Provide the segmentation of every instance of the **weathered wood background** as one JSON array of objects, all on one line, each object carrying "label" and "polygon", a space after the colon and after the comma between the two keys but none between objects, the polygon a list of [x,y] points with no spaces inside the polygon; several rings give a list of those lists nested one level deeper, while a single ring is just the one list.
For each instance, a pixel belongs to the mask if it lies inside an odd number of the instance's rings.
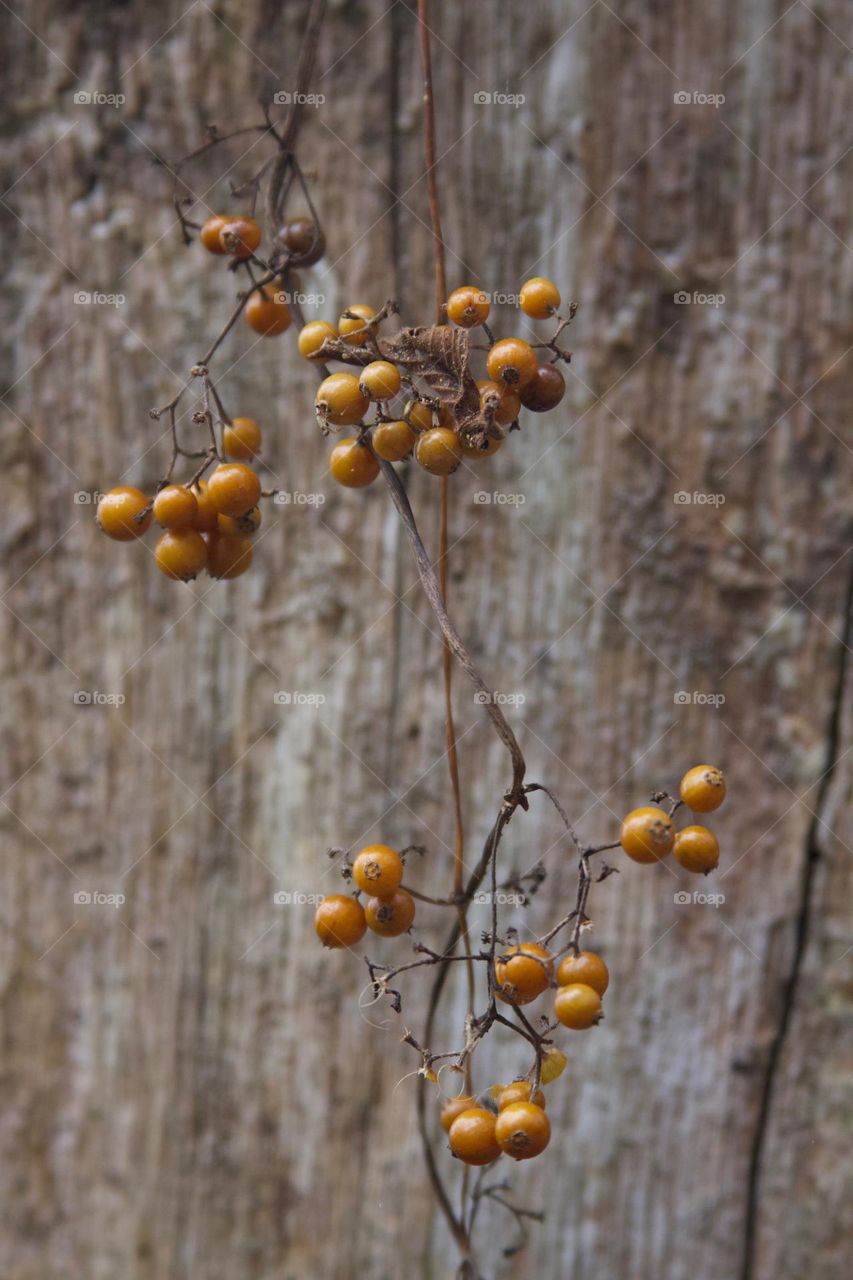
[{"label": "weathered wood background", "polygon": [[[718,760],[731,776],[731,799],[717,819],[723,866],[701,889],[726,896],[722,906],[676,904],[683,876],[626,865],[593,895],[594,937],[614,973],[604,1025],[570,1041],[570,1069],[550,1094],[555,1136],[546,1158],[511,1171],[517,1199],[547,1212],[524,1254],[501,1261],[512,1224],[489,1210],[483,1268],[494,1277],[836,1280],[846,1273],[853,1202],[848,1155],[853,1063],[849,920],[853,714],[848,666],[853,464],[851,24],[844,0],[627,4],[434,0],[439,147],[451,278],[510,295],[531,272],[553,275],[580,304],[569,393],[557,413],[530,421],[494,461],[462,470],[453,483],[452,609],[495,688],[525,697],[512,711],[535,777],[552,784],[589,839],[611,838],[619,815],[698,760]],[[228,406],[262,421],[272,482],[325,504],[293,504],[267,516],[252,575],[233,584],[178,586],[160,579],[146,549],[108,544],[75,494],[158,479],[167,445],[146,410],[166,400],[222,321],[234,284],[218,262],[180,243],[155,150],[176,158],[199,143],[205,125],[247,123],[264,88],[291,89],[304,3],[160,0],[144,5],[11,0],[0,12],[5,53],[3,595],[2,1189],[6,1280],[285,1280],[448,1276],[453,1253],[425,1186],[413,1116],[415,1060],[387,1008],[358,1009],[366,972],[352,957],[319,952],[307,904],[275,905],[273,894],[328,892],[337,882],[323,851],[372,837],[428,846],[421,884],[446,890],[452,834],[443,748],[439,645],[384,489],[335,491],[311,412],[312,372],[297,360],[294,337],[260,342],[238,327],[218,362]],[[413,12],[406,2],[333,3],[302,151],[330,237],[328,259],[302,280],[331,318],[348,302],[399,297],[407,321],[430,317],[431,275]],[[506,761],[466,687],[456,686],[469,849],[477,850],[508,776]],[[512,823],[505,857],[523,870],[543,857],[551,875],[529,916],[538,931],[567,907],[575,877],[557,826],[543,804]],[[215,211],[262,156],[245,145],[197,165],[192,188]],[[499,1034],[482,1057],[481,1085],[524,1065]],[[435,545],[436,484],[408,473],[425,536]],[[403,1018],[418,1028],[424,993],[411,981]],[[124,295],[121,305],[75,303],[77,290]],[[323,695],[321,706],[273,701],[277,690]],[[458,994],[437,1048],[458,1044]],[[418,931],[437,940],[445,922],[423,908]],[[120,705],[74,703],[77,689],[125,699]],[[125,895],[120,908],[74,901],[93,892]],[[75,101],[78,94],[124,94],[119,107]],[[476,102],[476,93],[524,95],[523,104]]]}]

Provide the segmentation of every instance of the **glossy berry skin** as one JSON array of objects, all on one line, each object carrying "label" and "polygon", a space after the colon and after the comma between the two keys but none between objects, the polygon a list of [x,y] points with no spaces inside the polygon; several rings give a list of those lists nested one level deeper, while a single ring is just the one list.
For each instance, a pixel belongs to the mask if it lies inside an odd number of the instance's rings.
[{"label": "glossy berry skin", "polygon": [[441,1111],[440,1118],[441,1125],[445,1132],[449,1132],[450,1128],[454,1121],[462,1112],[476,1107],[476,1099],[471,1095],[458,1095],[445,1103]]},{"label": "glossy berry skin", "polygon": [[436,427],[422,433],[418,438],[415,450],[415,457],[418,463],[431,474],[445,476],[455,471],[460,464],[462,453],[459,438],[455,432],[446,427]]},{"label": "glossy berry skin", "polygon": [[529,1081],[523,1080],[517,1080],[508,1085],[500,1093],[497,1099],[499,1113],[509,1106],[521,1101],[526,1102],[532,1102],[539,1108],[545,1109],[545,1094],[539,1087],[531,1100],[531,1085]]},{"label": "glossy berry skin", "polygon": [[448,1134],[450,1147],[454,1155],[466,1164],[480,1166],[492,1163],[502,1152],[495,1136],[496,1118],[492,1111],[476,1106],[461,1112],[452,1123]]},{"label": "glossy berry skin", "polygon": [[490,302],[486,294],[481,290],[472,286],[464,286],[453,291],[447,301],[447,315],[449,320],[461,327],[468,329],[473,328],[484,323],[488,317],[490,310]]},{"label": "glossy berry skin", "polygon": [[365,913],[361,905],[355,898],[345,895],[331,895],[323,900],[316,909],[314,920],[315,932],[324,946],[332,948],[352,947],[358,943],[364,935],[367,927]]},{"label": "glossy berry skin", "polygon": [[215,532],[222,536],[240,538],[249,537],[257,531],[261,523],[261,514],[260,507],[256,506],[240,517],[233,517],[217,513],[216,520]]},{"label": "glossy berry skin", "polygon": [[561,295],[556,285],[550,280],[540,277],[533,277],[524,283],[519,293],[519,307],[529,317],[536,319],[545,319],[554,314],[559,308],[561,301]]},{"label": "glossy berry skin", "polygon": [[366,904],[365,911],[368,927],[380,936],[389,937],[396,937],[406,932],[413,922],[415,915],[415,901],[406,890],[399,888],[389,897],[371,897]]},{"label": "glossy berry skin", "polygon": [[385,461],[394,462],[402,460],[410,454],[417,440],[417,436],[407,422],[401,420],[392,422],[382,422],[373,428],[371,442],[374,452]]},{"label": "glossy berry skin", "polygon": [[264,336],[276,336],[282,334],[290,327],[292,320],[289,308],[280,289],[268,287],[256,291],[251,294],[246,303],[244,313],[247,324],[256,332]]},{"label": "glossy berry skin", "polygon": [[310,217],[298,217],[288,222],[278,231],[277,239],[299,265],[312,266],[323,257],[326,247],[325,237],[322,231]]},{"label": "glossy berry skin", "polygon": [[336,327],[325,321],[311,321],[306,324],[300,332],[297,343],[299,352],[305,359],[311,359],[315,357],[320,348],[326,340],[337,338],[338,334]]},{"label": "glossy berry skin", "polygon": [[251,257],[260,244],[262,236],[261,227],[255,220],[249,217],[235,217],[224,223],[220,231],[220,241],[226,252],[239,259],[245,259]]},{"label": "glossy berry skin", "polygon": [[684,828],[676,834],[674,846],[674,858],[685,870],[697,874],[706,874],[715,869],[719,861],[719,844],[713,832],[703,826],[695,825]]},{"label": "glossy berry skin", "polygon": [[237,518],[244,515],[256,506],[261,495],[261,485],[259,477],[249,466],[242,462],[223,463],[211,473],[208,482],[208,495],[210,501],[217,513]]},{"label": "glossy berry skin", "polygon": [[218,513],[210,499],[207,482],[202,480],[192,487],[192,492],[196,498],[197,508],[193,523],[193,527],[200,532],[210,532],[216,530],[218,526]]},{"label": "glossy berry skin", "polygon": [[524,943],[519,946],[509,947],[495,962],[495,981],[498,994],[510,1002],[519,1005],[530,1003],[546,990],[553,975],[553,962],[549,951],[535,943]]},{"label": "glossy berry skin", "polygon": [[207,572],[210,577],[218,579],[231,579],[240,576],[250,568],[253,556],[253,545],[250,537],[229,535],[215,532],[206,535],[208,546]]},{"label": "glossy berry skin", "polygon": [[363,345],[366,340],[368,331],[365,322],[373,318],[377,312],[367,304],[355,304],[345,309],[353,315],[342,315],[338,323],[338,330],[340,337],[350,345]]},{"label": "glossy berry skin", "polygon": [[550,1123],[544,1109],[528,1101],[518,1101],[501,1110],[497,1118],[495,1129],[495,1138],[501,1150],[515,1160],[523,1160],[536,1157],[548,1146],[551,1134]]},{"label": "glossy berry skin", "polygon": [[254,459],[260,448],[262,439],[261,429],[255,421],[246,417],[236,417],[223,429],[223,446],[226,456],[233,460],[248,461]]},{"label": "glossy berry skin", "polygon": [[216,255],[226,255],[229,251],[223,246],[220,236],[223,229],[231,220],[228,216],[216,215],[208,219],[203,225],[200,231],[200,239],[202,244],[207,251]]},{"label": "glossy berry skin", "polygon": [[414,401],[407,407],[406,414],[408,420],[416,431],[426,431],[432,428],[433,424],[433,417],[432,412],[428,405],[421,401]]},{"label": "glossy berry skin", "polygon": [[680,796],[685,805],[695,812],[706,813],[716,810],[723,802],[726,796],[726,783],[723,773],[719,768],[709,765],[700,765],[692,768],[685,774],[680,783]]},{"label": "glossy berry skin", "polygon": [[521,408],[521,401],[518,395],[504,383],[490,380],[482,380],[477,382],[480,399],[481,408],[484,412],[490,408],[493,414],[493,421],[501,426],[507,426],[517,419]]},{"label": "glossy berry skin", "polygon": [[356,488],[368,486],[379,473],[379,463],[369,448],[354,438],[348,438],[339,442],[332,450],[329,460],[329,470],[334,479],[344,487]]},{"label": "glossy berry skin", "polygon": [[534,349],[525,340],[518,338],[508,338],[495,343],[490,349],[487,359],[487,370],[489,379],[499,382],[503,381],[512,389],[519,391],[535,377],[538,367],[538,361]]},{"label": "glossy berry skin", "polygon": [[484,434],[482,438],[485,448],[480,443],[480,438],[479,434],[476,438],[472,438],[459,436],[459,443],[461,452],[464,457],[476,460],[492,456],[503,446],[505,439],[502,435],[498,437]]},{"label": "glossy berry skin", "polygon": [[601,998],[598,992],[586,984],[573,983],[568,985],[559,987],[556,995],[554,1008],[557,1019],[566,1027],[577,1030],[584,1030],[593,1026],[601,1018]]},{"label": "glossy berry skin", "polygon": [[401,379],[399,371],[395,365],[389,361],[378,360],[372,362],[363,368],[359,377],[359,384],[363,393],[367,395],[371,401],[384,401],[392,398],[400,391]]},{"label": "glossy berry skin", "polygon": [[194,528],[198,505],[195,495],[186,486],[169,484],[159,490],[153,502],[153,514],[156,521],[165,528],[175,530]]},{"label": "glossy berry skin", "polygon": [[593,988],[600,996],[604,996],[609,984],[609,971],[603,959],[596,954],[588,951],[581,951],[577,956],[570,954],[564,957],[559,966],[557,973],[557,981],[559,986],[581,983]]},{"label": "glossy berry skin", "polygon": [[620,833],[620,842],[625,853],[636,862],[650,864],[666,857],[672,851],[674,840],[674,830],[670,818],[662,809],[655,807],[641,807],[629,813],[622,822]]},{"label": "glossy berry skin", "polygon": [[193,529],[168,530],[159,538],[154,550],[155,560],[158,568],[169,578],[184,581],[193,580],[206,565],[208,556],[208,548],[202,535]]},{"label": "glossy berry skin", "polygon": [[348,373],[337,373],[329,376],[321,383],[316,394],[316,408],[324,420],[335,425],[355,425],[361,421],[369,406],[369,399],[361,390],[356,376]]},{"label": "glossy berry skin", "polygon": [[394,849],[386,845],[379,844],[365,847],[356,856],[352,868],[354,881],[361,891],[371,896],[384,897],[391,897],[400,886],[403,877],[404,865],[401,857]]},{"label": "glossy berry skin", "polygon": [[138,518],[148,505],[148,500],[140,490],[132,486],[118,486],[102,496],[98,504],[96,518],[98,525],[107,536],[114,540],[126,542],[135,540],[143,535],[151,524],[152,514],[150,510],[140,519]]},{"label": "glossy berry skin", "polygon": [[547,363],[540,366],[531,380],[520,391],[520,400],[523,406],[534,413],[546,412],[556,407],[565,395],[565,379],[553,363]]}]

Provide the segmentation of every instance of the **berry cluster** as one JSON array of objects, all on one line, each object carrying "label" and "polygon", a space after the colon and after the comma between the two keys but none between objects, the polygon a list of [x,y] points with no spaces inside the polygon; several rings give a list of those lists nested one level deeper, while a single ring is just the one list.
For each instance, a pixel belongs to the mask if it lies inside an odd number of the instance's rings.
[{"label": "berry cluster", "polygon": [[[633,810],[622,821],[618,842],[597,846],[581,847],[581,876],[577,906],[539,940],[518,942],[512,929],[503,941],[491,932],[482,934],[485,950],[457,958],[487,965],[490,1010],[473,1021],[474,1031],[461,1054],[431,1055],[408,1035],[406,1039],[423,1053],[423,1075],[437,1081],[432,1065],[440,1059],[455,1058],[454,1069],[463,1070],[476,1044],[495,1021],[519,1032],[535,1048],[535,1061],[528,1074],[505,1085],[494,1085],[478,1096],[468,1091],[447,1101],[439,1117],[453,1155],[468,1165],[489,1165],[503,1153],[518,1161],[536,1157],[548,1147],[550,1131],[543,1088],[562,1075],[568,1058],[550,1039],[559,1026],[575,1031],[586,1031],[601,1021],[610,975],[602,956],[579,947],[580,932],[592,924],[586,913],[591,877],[587,866],[590,855],[619,847],[635,862],[652,864],[672,853],[686,871],[707,873],[717,866],[719,849],[715,836],[703,826],[688,826],[676,833],[671,818],[682,806],[703,814],[717,809],[727,795],[723,773],[713,765],[697,765],[682,777],[677,801],[660,791],[652,799],[668,803],[668,809],[654,805]],[[349,949],[362,940],[368,928],[381,937],[396,937],[407,931],[415,919],[415,899],[403,885],[405,858],[391,847],[377,843],[361,850],[350,864],[344,860],[343,875],[354,882],[357,895],[337,894],[326,898],[316,910],[315,929],[324,946]],[[388,985],[391,979],[404,971],[439,962],[442,958],[418,941],[414,951],[427,957],[405,963],[392,970],[367,961],[375,995],[392,994],[399,1013],[401,996]],[[553,1021],[543,1015],[539,1031],[521,1011],[554,988]],[[554,939],[568,925],[574,924],[567,944],[554,949]],[[458,901],[432,899],[419,895],[434,906],[459,906]],[[510,1006],[516,1023],[499,1012],[498,1005]],[[597,879],[604,879],[614,868],[604,867]],[[534,784],[529,790],[545,790]]]},{"label": "berry cluster", "polygon": [[[316,413],[325,431],[357,427],[357,434],[343,439],[333,448],[328,465],[333,478],[346,487],[365,487],[379,475],[379,459],[396,463],[412,455],[425,471],[442,477],[453,473],[464,459],[489,457],[502,447],[508,430],[516,429],[522,407],[539,413],[555,408],[563,398],[566,383],[556,363],[570,360],[570,353],[561,349],[556,340],[575,315],[574,303],[565,319],[559,315],[560,292],[552,282],[538,277],[527,281],[519,293],[519,307],[530,319],[555,319],[557,329],[548,340],[534,345],[516,336],[495,341],[487,324],[492,304],[486,294],[471,285],[454,290],[446,302],[448,324],[427,328],[404,329],[388,340],[379,335],[380,324],[396,307],[389,303],[378,312],[366,304],[353,304],[345,310],[336,325],[314,320],[303,327],[297,344],[305,359],[325,363],[334,360],[360,366],[360,373],[332,372],[323,379],[316,396]],[[481,326],[489,342],[483,348],[486,377],[476,380],[471,371],[471,330]],[[536,348],[549,351],[552,359],[540,364]]]}]

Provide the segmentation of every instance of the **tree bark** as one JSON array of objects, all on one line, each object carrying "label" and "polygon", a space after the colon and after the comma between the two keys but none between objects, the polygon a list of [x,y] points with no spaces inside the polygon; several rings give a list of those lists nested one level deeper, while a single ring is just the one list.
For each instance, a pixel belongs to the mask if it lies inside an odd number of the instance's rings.
[{"label": "tree bark", "polygon": [[[427,847],[413,874],[425,892],[448,893],[454,838],[444,750],[439,634],[384,487],[353,493],[333,488],[311,408],[314,380],[292,337],[255,341],[241,322],[213,366],[228,408],[262,423],[269,482],[293,494],[323,496],[265,512],[252,573],[234,583],[164,581],[144,548],[111,545],[95,528],[90,495],[119,483],[154,484],[168,462],[168,442],[147,409],[168,399],[226,318],[235,283],[220,261],[180,242],[165,173],[150,162],[193,150],[210,122],[225,130],[258,119],[258,94],[291,87],[305,3],[81,5],[44,0],[0,11],[7,57],[5,170],[4,608],[2,989],[4,1274],[12,1280],[126,1280],[447,1277],[455,1252],[427,1191],[414,1120],[417,1058],[399,1039],[423,1024],[426,980],[406,982],[402,1017],[370,1001],[362,961],[317,947],[307,896],[341,884],[325,849],[376,840]],[[497,457],[460,470],[451,486],[451,615],[494,689],[524,698],[508,709],[534,778],[551,786],[587,839],[615,839],[620,816],[701,760],[727,770],[730,800],[714,821],[723,860],[708,882],[627,864],[591,894],[592,941],[612,970],[604,1024],[588,1035],[566,1035],[569,1069],[548,1091],[553,1142],[541,1160],[509,1170],[516,1200],[547,1215],[515,1259],[500,1256],[514,1229],[497,1205],[482,1211],[482,1267],[488,1277],[841,1280],[853,1218],[845,1123],[851,1119],[850,855],[853,382],[849,24],[842,0],[792,5],[433,3],[434,65],[443,216],[450,280],[512,296],[529,274],[549,275],[580,304],[566,398],[553,415],[527,418]],[[404,324],[432,320],[431,246],[420,137],[421,87],[411,6],[370,0],[331,7],[300,150],[330,242],[326,259],[301,279],[333,320],[348,303],[399,298]],[[537,800],[509,826],[504,857],[522,872],[543,859],[549,879],[519,924],[541,933],[572,903],[575,867],[554,812]],[[461,676],[454,693],[471,864],[509,779],[506,756]],[[213,212],[235,208],[227,190],[263,158],[245,138],[200,160],[188,180]],[[476,1059],[478,1089],[528,1066],[499,1029]],[[436,545],[438,485],[409,467],[405,480],[427,543]],[[433,1047],[459,1044],[466,997],[460,971]],[[437,942],[448,914],[419,904],[417,934]],[[511,307],[494,306],[495,330],[530,335]],[[373,960],[408,954],[406,939],[365,944]],[[677,904],[675,893],[697,889],[726,902]],[[455,1186],[458,1175],[435,1127],[439,1165]],[[75,101],[78,93],[124,95],[119,106]],[[323,703],[275,702],[276,691],[321,695]],[[118,305],[74,301],[78,291],[122,296]],[[119,906],[75,901],[78,894],[124,895]]]}]

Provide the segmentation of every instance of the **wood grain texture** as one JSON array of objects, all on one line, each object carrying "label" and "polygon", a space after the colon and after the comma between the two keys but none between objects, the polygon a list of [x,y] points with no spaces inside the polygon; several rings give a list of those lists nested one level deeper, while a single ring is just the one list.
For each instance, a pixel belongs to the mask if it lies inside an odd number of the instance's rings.
[{"label": "wood grain texture", "polygon": [[[511,1173],[518,1200],[547,1211],[524,1254],[502,1261],[510,1224],[485,1212],[483,1266],[488,1277],[841,1280],[853,1206],[845,1130],[853,1112],[849,929],[853,707],[849,666],[853,450],[850,29],[845,4],[530,3],[434,3],[436,102],[450,280],[511,295],[530,273],[551,274],[580,305],[568,394],[557,413],[529,422],[498,456],[453,480],[451,610],[495,689],[525,697],[512,711],[534,777],[554,787],[585,837],[609,839],[621,814],[700,759],[720,762],[733,784],[719,821],[722,870],[698,887],[726,895],[723,907],[675,904],[682,877],[630,865],[593,892],[594,939],[614,974],[603,1026],[569,1042],[570,1066],[548,1101],[555,1135],[546,1157]],[[74,494],[157,479],[168,447],[146,410],[167,399],[226,313],[233,281],[196,247],[182,247],[153,150],[175,157],[196,145],[205,125],[246,122],[259,92],[291,84],[304,3],[74,5],[38,0],[0,12],[6,52],[4,220],[3,644],[2,1161],[4,1275],[13,1280],[283,1280],[449,1276],[454,1255],[426,1189],[414,1121],[415,1056],[399,1042],[402,1020],[365,999],[363,962],[315,947],[309,905],[275,906],[272,894],[328,892],[339,883],[324,850],[373,838],[426,845],[421,886],[447,892],[453,833],[444,760],[439,637],[384,491],[333,491],[311,411],[312,378],[288,337],[254,343],[240,327],[222,353],[226,404],[264,424],[272,482],[326,499],[269,513],[248,578],[184,588],[160,580],[145,550],[107,544]],[[303,145],[330,240],[327,260],[302,278],[332,319],[348,302],[399,297],[406,321],[430,315],[432,281],[413,14],[408,3],[334,3],[320,45],[322,107],[308,113]],[[455,695],[470,856],[479,848],[509,775],[506,758],[461,680]],[[527,917],[538,933],[573,899],[574,871],[544,800],[512,820],[505,858],[522,870],[544,859],[550,877]],[[477,1059],[481,1086],[527,1065],[499,1032]],[[430,546],[438,530],[436,485],[412,472],[409,491]],[[222,157],[197,166],[192,187],[216,211],[228,199]],[[454,986],[436,1049],[458,1044],[465,994]],[[418,1032],[425,994],[413,980],[404,993],[404,1021]],[[78,289],[125,295],[118,307],[75,304]],[[74,103],[79,91],[125,94],[121,108]],[[79,891],[124,894],[120,908],[74,903]],[[74,704],[77,689],[123,696],[121,706]],[[322,694],[322,706],[275,703],[277,690]],[[434,942],[446,924],[424,907],[417,930]],[[677,291],[726,295],[723,305],[675,302]],[[677,93],[725,94],[721,107],[674,101]],[[524,95],[523,105],[475,102],[475,93]],[[722,495],[722,505],[674,501],[677,492]],[[499,330],[519,324],[510,308],[496,308]],[[242,179],[255,158],[228,151]]]}]

